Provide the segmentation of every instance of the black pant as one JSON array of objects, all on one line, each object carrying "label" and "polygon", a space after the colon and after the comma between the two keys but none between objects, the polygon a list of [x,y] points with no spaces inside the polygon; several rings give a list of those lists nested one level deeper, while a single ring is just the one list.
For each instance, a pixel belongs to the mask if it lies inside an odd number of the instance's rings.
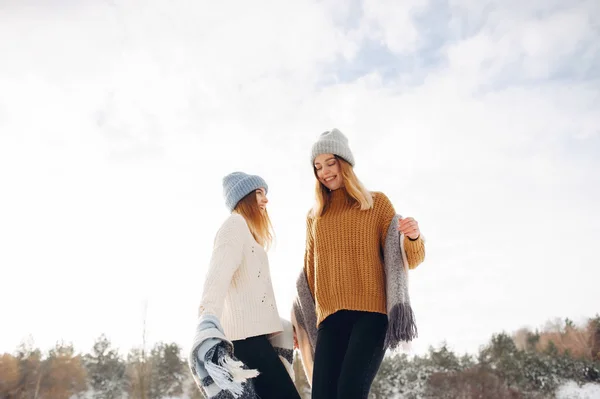
[{"label": "black pant", "polygon": [[342,310],[329,316],[319,324],[315,353],[312,390],[312,399],[367,399],[371,385],[380,366],[385,352],[384,345],[388,322],[387,315],[369,312]]},{"label": "black pant", "polygon": [[265,335],[252,337],[242,340],[233,341],[234,349],[234,355],[247,366],[252,369],[257,369],[260,373],[253,381],[256,392],[261,399],[301,399],[291,378],[278,355]]}]

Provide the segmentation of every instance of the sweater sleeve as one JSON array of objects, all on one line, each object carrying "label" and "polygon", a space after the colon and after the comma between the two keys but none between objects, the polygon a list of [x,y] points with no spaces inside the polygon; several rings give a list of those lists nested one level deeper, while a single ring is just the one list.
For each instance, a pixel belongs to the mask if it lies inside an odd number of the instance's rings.
[{"label": "sweater sleeve", "polygon": [[415,240],[412,240],[405,236],[404,242],[404,246],[408,263],[409,269],[414,269],[425,260],[425,250],[424,241],[420,235],[419,238]]},{"label": "sweater sleeve", "polygon": [[244,229],[247,228],[242,216],[234,214],[227,219],[216,234],[209,269],[205,280],[201,303],[199,309],[199,315],[211,314],[221,319],[225,298],[234,274],[241,264],[243,257],[243,237]]},{"label": "sweater sleeve", "polygon": [[304,268],[305,274],[307,278],[308,284],[312,294],[313,298],[315,297],[315,281],[314,258],[314,239],[312,231],[313,219],[309,214],[306,221],[306,239],[304,261]]}]

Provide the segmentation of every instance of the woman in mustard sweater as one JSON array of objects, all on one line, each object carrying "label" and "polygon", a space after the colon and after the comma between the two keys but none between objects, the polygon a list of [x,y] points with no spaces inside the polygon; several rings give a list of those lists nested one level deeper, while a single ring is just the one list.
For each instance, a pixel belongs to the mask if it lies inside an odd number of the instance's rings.
[{"label": "woman in mustard sweater", "polygon": [[[312,163],[316,180],[316,203],[307,218],[307,231],[304,272],[314,301],[317,331],[312,378],[312,399],[367,398],[372,383],[384,356],[388,329],[388,311],[386,303],[386,274],[384,266],[384,247],[389,228],[396,215],[393,205],[383,193],[367,191],[353,172],[354,158],[346,138],[337,128],[322,134],[312,148]],[[403,235],[403,248],[409,268],[413,268],[423,261],[425,252],[418,224],[412,217],[396,220],[398,233]],[[406,313],[412,321],[412,312],[408,304]]]}]

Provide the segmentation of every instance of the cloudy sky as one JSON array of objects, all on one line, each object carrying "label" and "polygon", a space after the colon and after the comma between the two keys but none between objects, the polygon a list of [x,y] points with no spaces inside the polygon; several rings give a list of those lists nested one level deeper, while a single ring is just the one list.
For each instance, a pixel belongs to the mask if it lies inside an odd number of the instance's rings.
[{"label": "cloudy sky", "polygon": [[248,1],[0,0],[0,282],[1,351],[11,351],[29,335],[44,349],[63,339],[87,351],[98,334],[105,333],[123,350],[141,343],[143,318],[147,319],[148,341],[175,341],[188,349],[215,232],[227,215],[221,192],[221,177],[235,169],[262,175],[270,185],[270,210],[278,240],[269,258],[280,312],[287,317],[304,251],[304,217],[313,200],[313,177],[309,158],[310,146],[319,134],[336,126],[349,137],[359,177],[371,189],[386,192],[401,215],[416,217],[427,240],[428,260],[411,274],[411,295],[421,334],[413,346],[416,353],[445,341],[457,351],[475,351],[495,332],[542,326],[549,319],[568,317],[579,322],[599,312],[600,176],[600,3],[595,0],[406,0],[326,0]]}]

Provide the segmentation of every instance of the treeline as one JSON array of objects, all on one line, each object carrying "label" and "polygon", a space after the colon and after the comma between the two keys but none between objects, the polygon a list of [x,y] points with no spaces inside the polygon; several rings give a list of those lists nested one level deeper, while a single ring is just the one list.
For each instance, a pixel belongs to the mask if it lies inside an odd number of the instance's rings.
[{"label": "treeline", "polygon": [[[580,384],[600,382],[600,315],[578,327],[568,319],[547,324],[543,329],[534,331],[523,329],[512,334],[498,333],[475,355],[456,355],[445,344],[440,348],[431,348],[424,356],[387,355],[373,385],[370,397],[374,399],[391,399],[444,398],[461,399],[492,398],[496,399],[551,398],[562,384],[572,381]],[[99,336],[88,354],[77,353],[71,344],[60,343],[45,353],[31,343],[24,343],[13,353],[0,354],[0,399],[115,399],[119,398],[148,399],[179,398],[200,399],[202,395],[193,382],[181,347],[175,343],[158,343],[148,350],[136,347],[124,355],[104,336]],[[310,397],[310,389],[300,366],[296,361],[297,385],[303,398]]]},{"label": "treeline", "polygon": [[84,354],[76,353],[71,344],[60,343],[46,353],[35,347],[30,343],[21,345],[13,354],[4,354],[0,356],[0,399],[57,399],[82,398],[115,399],[124,397],[146,399],[160,399],[166,397],[180,397],[184,395],[192,399],[203,398],[191,379],[188,367],[180,348],[176,343],[158,343],[148,351],[136,347],[122,357],[117,350],[104,335],[96,340],[90,353]]},{"label": "treeline", "polygon": [[371,397],[377,399],[390,399],[394,398],[413,399],[419,398],[458,399],[492,398],[497,399],[554,398],[557,388],[570,380],[579,384],[600,383],[600,317],[596,316],[579,328],[570,320],[550,322],[543,329],[534,331],[523,329],[511,335],[504,333],[494,335],[488,344],[480,349],[476,356],[467,355],[458,356],[445,345],[437,349],[431,348],[426,356],[411,357],[400,355],[386,357],[371,391]]}]

